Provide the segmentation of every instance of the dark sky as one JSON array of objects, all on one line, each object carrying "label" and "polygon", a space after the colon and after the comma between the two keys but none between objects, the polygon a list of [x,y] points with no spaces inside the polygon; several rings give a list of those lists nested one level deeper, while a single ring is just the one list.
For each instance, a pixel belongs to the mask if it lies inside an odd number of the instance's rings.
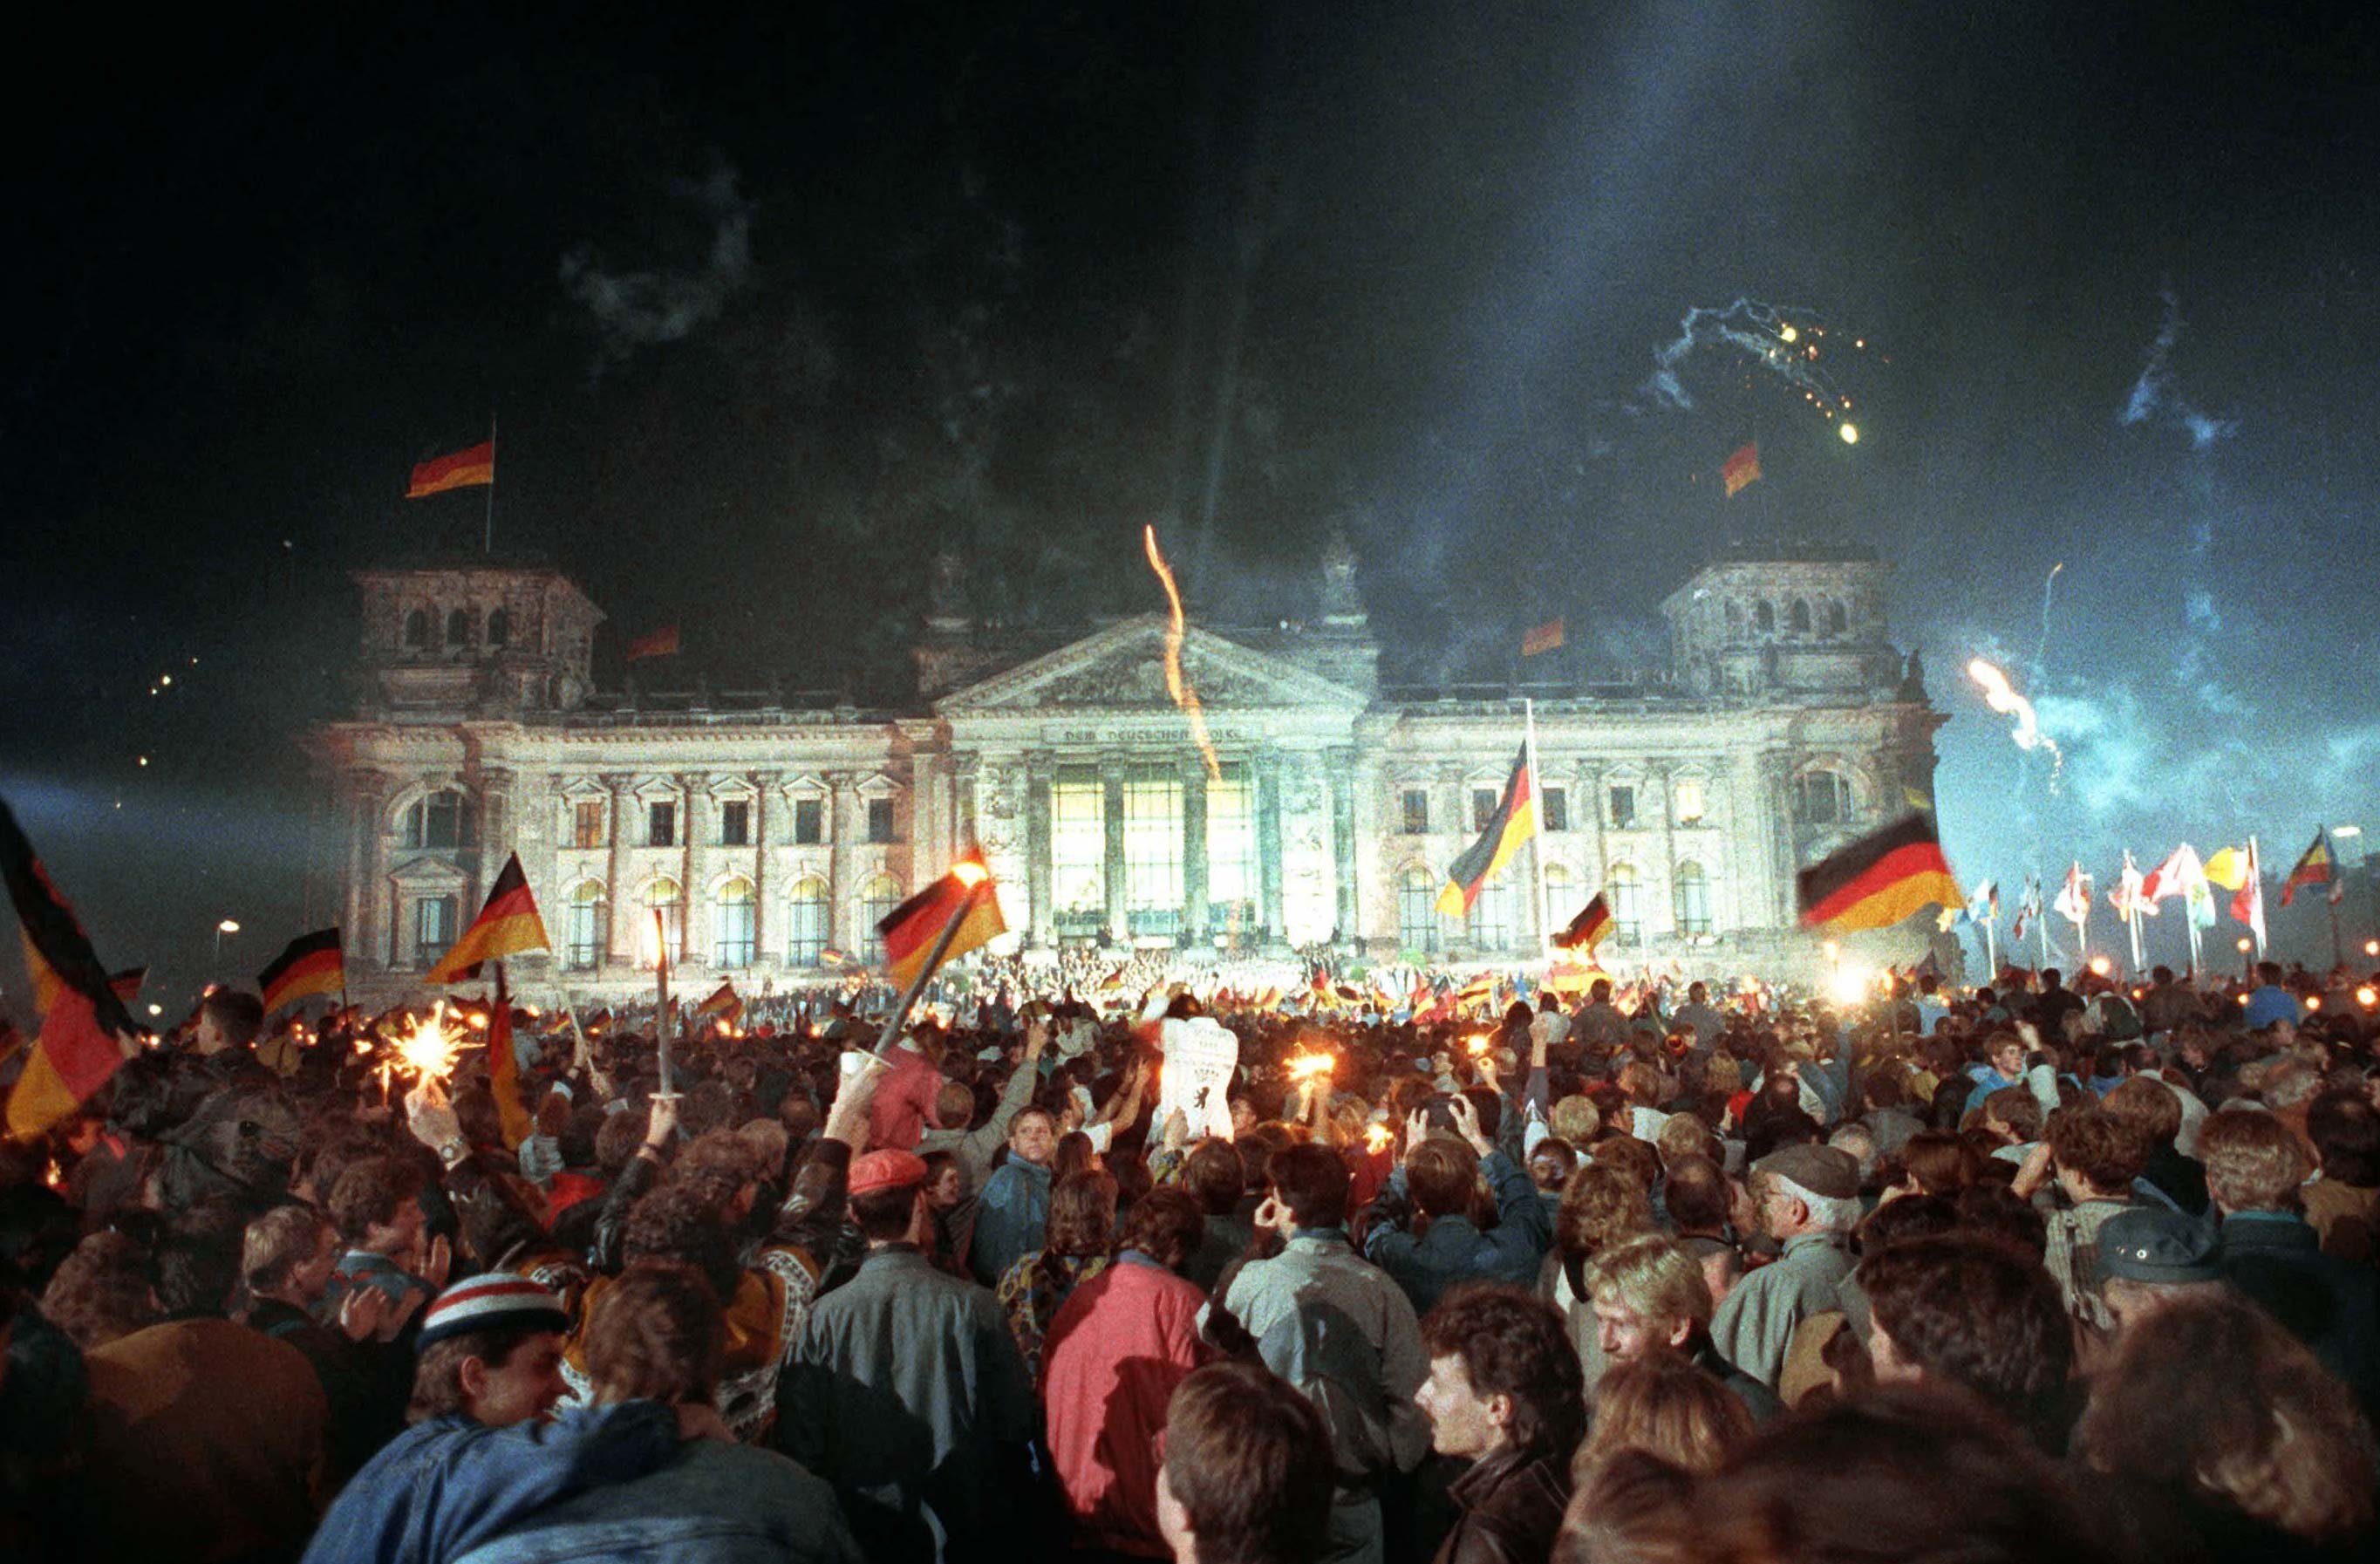
[{"label": "dark sky", "polygon": [[[540,551],[579,577],[623,633],[681,620],[694,666],[781,671],[792,687],[882,689],[935,546],[966,550],[982,611],[1010,620],[1155,606],[1135,534],[1154,519],[1182,565],[1193,617],[1222,623],[1303,611],[1322,539],[1343,527],[1404,678],[1500,677],[1522,626],[1563,613],[1585,667],[1656,661],[1657,601],[1729,537],[1796,532],[1873,544],[1898,567],[1891,611],[1945,712],[1940,819],[1961,874],[2001,879],[2258,835],[2286,862],[2318,821],[2362,822],[2380,730],[2368,549],[2380,455],[2374,32],[2349,8],[2087,6],[795,6],[536,31],[428,14],[380,31],[330,16],[270,31],[64,21],[6,117],[18,236],[0,256],[15,315],[0,377],[8,653],[0,662],[0,779],[114,963],[150,959],[179,994],[203,977],[217,917],[243,921],[227,970],[251,973],[301,922],[309,797],[294,733],[341,702],[354,567],[479,542],[481,495],[403,501],[407,467],[501,422],[498,544]],[[1685,358],[1682,408],[1646,385],[1685,312],[1742,297],[1820,324],[1864,438],[1846,446],[1784,379],[1720,341]],[[2022,753],[1958,670],[1977,654],[2007,666],[2064,756]],[[1756,438],[1767,478],[1722,502],[1718,462]]]}]

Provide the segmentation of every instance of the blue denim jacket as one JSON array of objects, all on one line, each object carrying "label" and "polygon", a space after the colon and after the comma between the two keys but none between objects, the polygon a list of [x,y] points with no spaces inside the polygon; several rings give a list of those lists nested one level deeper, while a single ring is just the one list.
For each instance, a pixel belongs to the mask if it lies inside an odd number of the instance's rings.
[{"label": "blue denim jacket", "polygon": [[770,1450],[703,1441],[686,1445],[672,1462],[640,1478],[595,1489],[546,1509],[507,1534],[460,1556],[456,1564],[859,1564],[863,1558],[830,1485],[794,1461]]}]

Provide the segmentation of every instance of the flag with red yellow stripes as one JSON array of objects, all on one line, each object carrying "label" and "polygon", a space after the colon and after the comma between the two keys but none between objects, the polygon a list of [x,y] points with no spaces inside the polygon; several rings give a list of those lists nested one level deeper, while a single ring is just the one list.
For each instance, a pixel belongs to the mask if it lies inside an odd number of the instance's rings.
[{"label": "flag with red yellow stripes", "polygon": [[1802,926],[1844,932],[1889,927],[1929,905],[1961,907],[1966,901],[1946,861],[1931,815],[1912,815],[1846,846],[1796,875]]},{"label": "flag with red yellow stripes", "polygon": [[476,921],[423,977],[430,984],[451,984],[468,980],[480,963],[525,951],[551,949],[550,941],[516,853],[509,856]]}]

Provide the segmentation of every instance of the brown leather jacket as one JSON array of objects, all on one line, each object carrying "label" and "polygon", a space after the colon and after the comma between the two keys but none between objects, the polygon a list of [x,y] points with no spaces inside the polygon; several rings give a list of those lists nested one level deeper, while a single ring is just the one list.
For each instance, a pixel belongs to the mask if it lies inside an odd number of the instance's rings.
[{"label": "brown leather jacket", "polygon": [[1436,1564],[1542,1564],[1549,1558],[1570,1498],[1569,1480],[1562,1468],[1541,1454],[1503,1448],[1480,1460],[1448,1490],[1461,1508],[1461,1517],[1436,1555]]}]

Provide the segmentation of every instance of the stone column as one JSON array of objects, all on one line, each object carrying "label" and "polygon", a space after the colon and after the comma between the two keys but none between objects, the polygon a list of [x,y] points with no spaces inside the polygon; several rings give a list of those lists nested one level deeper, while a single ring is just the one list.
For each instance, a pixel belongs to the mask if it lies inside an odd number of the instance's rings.
[{"label": "stone column", "polygon": [[707,795],[703,778],[692,774],[679,774],[676,778],[680,792],[679,817],[681,905],[681,944],[672,959],[692,963],[708,952],[709,941],[697,934],[703,922],[698,915],[699,881],[696,845],[698,830],[697,797]]},{"label": "stone column", "polygon": [[462,923],[466,927],[490,891],[508,855],[516,849],[514,813],[514,775],[508,768],[482,767],[478,780],[480,798],[480,871],[474,905],[462,910]]},{"label": "stone column", "polygon": [[854,874],[855,840],[857,831],[853,819],[855,779],[851,772],[838,771],[827,773],[830,858],[830,905],[829,943],[856,959],[867,959],[871,953],[865,950],[856,929],[858,912]]},{"label": "stone column", "polygon": [[756,771],[747,774],[756,791],[753,802],[752,837],[755,848],[753,948],[755,965],[773,964],[768,937],[773,922],[768,911],[771,886],[771,862],[773,842],[771,832],[771,804],[782,782],[782,773]]},{"label": "stone column", "polygon": [[387,778],[370,771],[356,771],[349,776],[350,836],[347,875],[347,912],[342,937],[346,954],[369,967],[386,967],[393,956],[382,928],[383,908],[387,896],[382,858],[384,839],[381,817],[387,795]]},{"label": "stone column", "polygon": [[1186,759],[1182,765],[1184,892],[1184,901],[1182,943],[1204,942],[1208,935],[1208,774],[1203,759]]},{"label": "stone column", "polygon": [[1333,750],[1327,755],[1332,848],[1335,931],[1339,941],[1356,941],[1362,936],[1358,892],[1355,825],[1356,756],[1353,750]]},{"label": "stone column", "polygon": [[[1356,910],[1352,935],[1366,939],[1386,938],[1391,950],[1398,947],[1394,898],[1394,865],[1379,851],[1385,832],[1381,813],[1384,796],[1380,756],[1376,751],[1350,750],[1353,763],[1348,768],[1352,791],[1351,888]],[[1384,879],[1388,893],[1386,927],[1373,915],[1378,911]],[[1390,818],[1401,813],[1401,800],[1389,798]]]},{"label": "stone column", "polygon": [[1056,944],[1054,928],[1051,792],[1055,766],[1053,758],[1046,751],[1027,756],[1025,808],[1026,864],[1030,903],[1030,943],[1044,949]]},{"label": "stone column", "polygon": [[1125,853],[1123,762],[1120,756],[1102,756],[1099,765],[1103,801],[1105,916],[1108,931],[1120,941],[1129,939],[1129,884]]},{"label": "stone column", "polygon": [[1666,764],[1650,772],[1653,784],[1658,791],[1661,811],[1662,859],[1660,894],[1664,899],[1659,910],[1663,913],[1662,923],[1675,938],[1682,935],[1677,920],[1674,768]]},{"label": "stone column", "polygon": [[1281,763],[1278,753],[1269,749],[1259,754],[1256,763],[1256,800],[1260,875],[1260,915],[1266,943],[1277,944],[1285,939],[1283,897],[1283,849],[1281,800]]},{"label": "stone column", "polygon": [[637,965],[638,952],[634,940],[633,919],[628,903],[626,851],[634,802],[631,788],[633,777],[628,774],[613,773],[601,775],[600,781],[610,792],[612,802],[607,857],[604,945],[606,965]]},{"label": "stone column", "polygon": [[[1590,883],[1585,887],[1587,900],[1600,891],[1609,879],[1609,869],[1606,819],[1606,791],[1605,772],[1601,766],[1587,766],[1581,769],[1579,785],[1585,791],[1585,818],[1592,823],[1594,865],[1585,877]],[[1578,807],[1578,800],[1573,800],[1573,810]]]}]

